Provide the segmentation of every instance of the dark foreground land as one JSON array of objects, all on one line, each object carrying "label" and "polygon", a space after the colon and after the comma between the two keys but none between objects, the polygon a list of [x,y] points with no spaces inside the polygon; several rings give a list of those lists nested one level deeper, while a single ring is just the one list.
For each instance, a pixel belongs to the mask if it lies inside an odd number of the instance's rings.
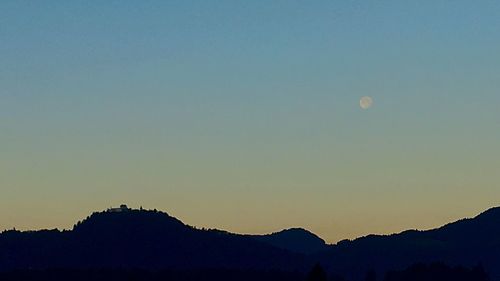
[{"label": "dark foreground land", "polygon": [[[307,275],[299,272],[288,272],[273,270],[268,271],[219,269],[179,271],[171,270],[156,271],[115,269],[87,270],[71,270],[67,269],[49,270],[23,270],[0,273],[0,281],[16,281],[20,280],[29,281],[86,281],[90,280],[97,281],[231,281],[235,280],[242,281],[348,281],[340,276],[329,276],[320,265],[315,265]],[[479,266],[471,269],[460,267],[452,267],[439,263],[429,265],[417,264],[401,271],[388,271],[383,278],[378,279],[376,271],[369,271],[365,273],[364,281],[448,281],[486,281],[490,280],[483,268]]]},{"label": "dark foreground land", "polygon": [[[291,280],[333,280],[442,281],[482,281],[487,280],[500,281],[500,208],[493,208],[471,219],[464,219],[433,230],[423,231],[411,230],[391,235],[371,235],[330,245],[314,234],[304,229],[290,229],[267,235],[241,235],[213,229],[199,229],[188,225],[165,213],[154,210],[134,210],[126,208],[118,212],[112,211],[97,212],[75,225],[72,230],[60,230],[22,231],[10,230],[0,233],[0,281],[7,280],[98,280],[170,280],[175,281],[204,280],[208,281],[217,280]],[[321,263],[320,268],[314,266]]]}]

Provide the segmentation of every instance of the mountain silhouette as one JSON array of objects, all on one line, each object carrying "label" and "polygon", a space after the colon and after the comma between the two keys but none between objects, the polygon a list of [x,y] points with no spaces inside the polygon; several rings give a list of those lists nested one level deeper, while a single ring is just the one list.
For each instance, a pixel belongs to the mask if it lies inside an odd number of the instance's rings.
[{"label": "mountain silhouette", "polygon": [[250,268],[269,269],[274,268],[292,270],[299,270],[305,263],[302,255],[289,252],[252,238],[216,230],[201,230],[187,225],[163,212],[139,210],[127,210],[122,212],[105,212],[95,213],[82,222],[77,223],[71,231],[50,230],[31,232],[7,231],[0,235],[0,270],[62,268],[135,268],[158,269],[216,268],[220,267],[240,269]]},{"label": "mountain silhouette", "polygon": [[473,267],[481,264],[490,273],[494,280],[500,280],[500,208],[493,208],[471,219],[463,219],[436,229],[424,231],[411,230],[391,235],[371,235],[353,240],[345,240],[334,245],[327,251],[317,255],[316,258],[327,264],[330,270],[353,279],[359,279],[363,273],[373,268],[380,272],[385,272],[389,270],[401,270],[412,264],[423,262],[427,263],[436,262],[444,262],[451,265],[458,265]]},{"label": "mountain silhouette", "polygon": [[313,233],[304,229],[300,228],[291,228],[274,233],[265,235],[258,235],[252,236],[258,240],[264,242],[279,248],[288,250],[292,252],[300,253],[305,254],[311,254],[322,251],[328,249],[328,246],[325,241]]},{"label": "mountain silhouette", "polygon": [[367,272],[374,271],[381,276],[388,271],[404,270],[413,264],[441,262],[454,266],[463,266],[471,268],[481,265],[491,276],[493,280],[500,280],[500,208],[493,208],[471,219],[463,219],[436,229],[424,231],[412,230],[390,235],[371,235],[353,240],[345,240],[333,245],[328,245],[319,237],[304,229],[294,228],[266,235],[241,235],[213,229],[200,229],[187,225],[164,212],[123,208],[94,213],[74,226],[72,230],[5,231],[0,234],[0,271],[25,270],[46,270],[56,268],[81,269],[119,268],[153,270],[194,270],[214,268],[222,268],[234,270],[277,270],[306,272],[319,262],[330,275],[345,276],[349,280],[362,280]]}]

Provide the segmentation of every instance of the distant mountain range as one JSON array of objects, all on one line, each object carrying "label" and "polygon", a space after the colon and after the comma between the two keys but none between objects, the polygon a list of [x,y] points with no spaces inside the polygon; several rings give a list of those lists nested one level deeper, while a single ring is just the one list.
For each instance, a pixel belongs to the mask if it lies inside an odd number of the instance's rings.
[{"label": "distant mountain range", "polygon": [[379,272],[385,272],[391,269],[402,269],[411,264],[422,262],[428,263],[433,262],[444,262],[451,265],[475,266],[482,265],[494,280],[500,280],[500,207],[490,209],[471,219],[463,219],[436,229],[424,231],[413,230],[405,231],[399,234],[387,235],[371,235],[350,241],[346,240],[338,243],[325,252],[316,254],[313,259],[320,260],[327,264],[330,271],[336,272],[344,276],[358,278],[367,270],[373,269]]},{"label": "distant mountain range", "polygon": [[198,229],[187,225],[163,212],[122,208],[94,213],[69,231],[49,230],[20,232],[13,230],[5,231],[0,234],[0,271],[60,268],[85,269],[100,268],[187,269],[227,268],[240,270],[253,269],[264,270],[275,269],[304,272],[318,261],[330,272],[345,276],[352,280],[359,280],[369,269],[381,273],[391,270],[403,269],[414,263],[439,261],[454,265],[475,266],[480,263],[490,273],[494,280],[500,276],[500,208],[493,208],[472,219],[464,219],[433,230],[425,231],[412,230],[392,235],[371,235],[351,241],[347,240],[328,246],[321,238],[306,230],[297,228],[266,235],[241,235],[218,230]]},{"label": "distant mountain range", "polygon": [[132,268],[165,269],[218,268],[233,268],[237,269],[256,268],[262,269],[283,268],[291,270],[300,270],[304,263],[303,255],[289,252],[253,238],[217,230],[201,230],[187,225],[165,213],[155,211],[135,210],[125,210],[120,212],[108,211],[93,214],[82,222],[77,223],[71,231],[50,230],[31,232],[8,231],[0,234],[0,270],[60,268]]},{"label": "distant mountain range", "polygon": [[304,254],[311,254],[320,252],[325,250],[329,248],[325,241],[316,235],[307,230],[300,228],[293,228],[280,231],[275,233],[264,235],[248,235],[248,237],[253,238],[259,241],[269,244],[278,248],[287,250],[292,252]]}]

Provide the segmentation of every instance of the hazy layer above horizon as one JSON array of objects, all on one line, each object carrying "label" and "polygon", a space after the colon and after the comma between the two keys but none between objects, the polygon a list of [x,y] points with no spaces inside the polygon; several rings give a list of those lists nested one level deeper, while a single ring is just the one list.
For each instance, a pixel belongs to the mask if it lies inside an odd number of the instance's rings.
[{"label": "hazy layer above horizon", "polygon": [[[498,172],[500,165],[500,52],[500,3],[493,1],[420,1],[413,3],[317,1],[305,4],[298,1],[182,1],[126,1],[49,3],[4,1],[0,2],[0,229],[68,228],[91,212],[122,203],[164,210],[190,224],[243,233],[265,233],[291,227],[305,227],[331,242],[370,233],[389,233],[410,228],[431,228],[462,217],[471,216],[500,203]],[[365,111],[358,106],[362,96],[371,96],[375,104]]]}]

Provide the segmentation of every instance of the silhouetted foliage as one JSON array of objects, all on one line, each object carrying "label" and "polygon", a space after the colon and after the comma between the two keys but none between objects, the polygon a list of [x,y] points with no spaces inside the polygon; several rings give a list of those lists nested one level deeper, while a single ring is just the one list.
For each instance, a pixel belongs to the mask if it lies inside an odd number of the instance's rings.
[{"label": "silhouetted foliage", "polygon": [[363,280],[368,281],[375,281],[377,280],[377,276],[375,271],[373,269],[366,271],[365,279]]},{"label": "silhouetted foliage", "polygon": [[293,272],[271,271],[240,270],[218,269],[194,270],[173,270],[151,271],[132,269],[111,269],[77,270],[60,269],[58,270],[30,270],[16,271],[0,273],[0,280],[5,281],[103,281],[236,281],[304,281],[304,276],[299,273]]},{"label": "silhouetted foliage", "polygon": [[[177,270],[175,274],[190,274],[200,269],[213,268],[226,268],[226,273],[237,274],[250,269],[260,273],[278,269],[284,272],[301,272],[303,280],[309,277],[305,274],[316,261],[327,266],[328,280],[343,280],[336,273],[352,281],[365,280],[375,280],[375,276],[367,273],[370,268],[381,274],[393,269],[400,269],[419,262],[427,263],[438,260],[455,265],[461,264],[473,269],[458,268],[453,270],[465,272],[461,277],[472,276],[478,281],[488,280],[485,271],[481,266],[471,267],[481,262],[492,276],[500,276],[500,208],[494,208],[472,219],[461,220],[438,229],[427,231],[406,231],[399,234],[384,236],[372,235],[351,241],[346,240],[334,245],[325,245],[321,239],[303,229],[294,229],[263,236],[240,235],[214,229],[196,229],[163,212],[143,210],[128,210],[124,212],[96,212],[83,221],[77,223],[72,230],[65,231],[53,230],[29,231],[5,230],[0,235],[0,272],[19,271],[26,275],[34,270],[43,271],[54,268],[84,270],[93,275],[97,269],[116,268],[127,270],[144,270],[148,272],[169,269]],[[322,250],[318,253],[306,255],[298,252],[308,252],[306,245]],[[405,272],[394,272],[387,278],[396,278]],[[323,281],[321,273],[309,276]],[[421,274],[416,270],[412,274]]]},{"label": "silhouetted foliage", "polygon": [[307,281],[327,281],[327,275],[325,271],[320,264],[316,264],[311,270],[307,276]]},{"label": "silhouetted foliage", "polygon": [[429,265],[421,264],[416,264],[403,271],[392,271],[387,273],[385,281],[440,281],[444,280],[457,281],[488,281],[489,279],[487,274],[480,266],[473,269],[469,269],[460,266],[454,267],[450,267],[442,263],[434,263]]}]

